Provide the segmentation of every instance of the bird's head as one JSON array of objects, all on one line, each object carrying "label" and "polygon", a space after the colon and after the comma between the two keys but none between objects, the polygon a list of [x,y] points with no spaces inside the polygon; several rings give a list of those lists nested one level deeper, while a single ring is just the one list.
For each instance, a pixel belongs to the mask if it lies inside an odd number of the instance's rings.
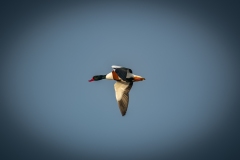
[{"label": "bird's head", "polygon": [[104,79],[106,79],[106,75],[95,75],[97,76],[93,76],[92,79],[88,80],[89,82],[96,81]]}]

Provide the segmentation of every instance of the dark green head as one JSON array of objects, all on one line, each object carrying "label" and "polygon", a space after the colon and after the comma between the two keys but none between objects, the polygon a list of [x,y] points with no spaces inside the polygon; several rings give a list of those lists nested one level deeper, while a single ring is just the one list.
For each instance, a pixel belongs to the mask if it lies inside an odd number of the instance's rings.
[{"label": "dark green head", "polygon": [[89,81],[89,82],[96,81],[104,79],[106,79],[106,75],[95,75],[97,76],[92,76],[94,77],[90,80]]}]

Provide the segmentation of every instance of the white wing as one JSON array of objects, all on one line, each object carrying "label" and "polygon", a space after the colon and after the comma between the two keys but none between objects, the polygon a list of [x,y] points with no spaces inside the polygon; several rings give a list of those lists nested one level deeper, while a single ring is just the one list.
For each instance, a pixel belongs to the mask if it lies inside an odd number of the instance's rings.
[{"label": "white wing", "polygon": [[133,83],[131,82],[123,82],[119,81],[115,83],[114,86],[115,91],[116,99],[118,103],[118,105],[122,115],[123,117],[126,114],[128,106],[129,100],[129,93],[132,87]]},{"label": "white wing", "polygon": [[122,66],[112,65],[112,67],[113,69],[118,68],[124,68]]}]

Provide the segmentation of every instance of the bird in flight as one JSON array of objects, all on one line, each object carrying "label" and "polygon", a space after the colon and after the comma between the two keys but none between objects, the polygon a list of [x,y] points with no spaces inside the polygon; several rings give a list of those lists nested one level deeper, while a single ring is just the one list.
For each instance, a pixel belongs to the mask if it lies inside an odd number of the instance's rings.
[{"label": "bird in flight", "polygon": [[116,99],[121,113],[123,117],[126,114],[128,106],[129,100],[129,93],[133,85],[133,82],[137,82],[145,80],[143,77],[133,74],[131,69],[120,66],[113,65],[112,68],[113,68],[112,72],[109,73],[105,75],[96,75],[92,77],[93,78],[89,80],[89,82],[96,81],[104,79],[111,80],[115,80],[116,82],[114,85]]}]

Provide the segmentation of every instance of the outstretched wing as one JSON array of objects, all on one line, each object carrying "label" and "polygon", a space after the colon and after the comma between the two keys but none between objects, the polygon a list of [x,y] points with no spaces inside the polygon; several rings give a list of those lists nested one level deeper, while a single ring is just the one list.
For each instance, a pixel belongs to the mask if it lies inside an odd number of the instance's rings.
[{"label": "outstretched wing", "polygon": [[116,65],[112,66],[113,69],[122,80],[127,81],[127,79],[132,78],[133,77],[132,70],[131,69],[119,66],[114,66]]},{"label": "outstretched wing", "polygon": [[122,115],[123,117],[126,114],[128,106],[129,100],[129,93],[132,87],[133,83],[134,82],[125,82],[117,81],[114,85],[115,93],[119,108]]}]

